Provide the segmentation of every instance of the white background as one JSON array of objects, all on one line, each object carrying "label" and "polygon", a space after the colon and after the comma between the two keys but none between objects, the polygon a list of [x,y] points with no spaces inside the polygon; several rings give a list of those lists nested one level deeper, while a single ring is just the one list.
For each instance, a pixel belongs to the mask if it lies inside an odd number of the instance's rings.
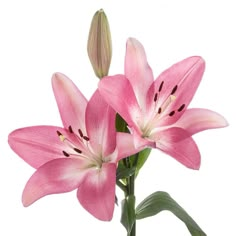
[{"label": "white background", "polygon": [[[132,36],[140,40],[145,47],[148,59],[155,76],[175,62],[192,55],[201,55],[206,61],[206,73],[190,107],[203,107],[217,111],[226,117],[230,126],[224,129],[212,130],[194,135],[202,156],[202,163],[199,171],[192,171],[181,165],[172,158],[156,150],[153,151],[147,163],[141,172],[136,182],[137,203],[152,192],[160,190],[169,192],[190,214],[209,236],[236,235],[235,223],[236,199],[235,189],[236,171],[235,134],[236,114],[235,110],[236,72],[235,67],[236,43],[235,26],[236,18],[234,1],[224,0],[220,1],[192,0],[127,1],[95,0],[82,1],[62,0],[20,1],[14,0],[0,1],[0,165],[0,235],[50,236],[55,235],[62,236],[95,235],[127,235],[119,222],[120,216],[120,207],[116,207],[113,220],[108,223],[99,221],[92,217],[81,207],[76,198],[76,192],[48,196],[40,200],[28,208],[24,208],[21,203],[21,194],[26,182],[34,170],[18,157],[9,147],[7,141],[8,132],[20,127],[43,124],[62,125],[59,116],[51,87],[51,75],[58,70],[73,79],[88,99],[97,86],[98,81],[94,75],[87,56],[86,43],[91,19],[96,10],[103,8],[108,16],[112,33],[113,45],[113,57],[110,74],[122,73],[126,39]],[[169,212],[163,212],[156,216],[137,222],[137,235],[185,236],[190,235],[184,224]],[[116,191],[120,201],[122,195]]]}]

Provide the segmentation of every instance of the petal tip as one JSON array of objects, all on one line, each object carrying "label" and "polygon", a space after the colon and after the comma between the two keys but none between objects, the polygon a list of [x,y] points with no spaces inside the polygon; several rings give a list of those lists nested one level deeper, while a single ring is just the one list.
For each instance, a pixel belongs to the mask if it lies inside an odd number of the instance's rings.
[{"label": "petal tip", "polygon": [[52,77],[52,81],[56,80],[60,80],[64,78],[66,78],[66,77],[63,73],[59,72],[54,72],[56,73],[53,73]]},{"label": "petal tip", "polygon": [[204,68],[205,66],[205,61],[201,56],[195,55],[197,56],[192,56],[185,59],[193,64],[200,66]]},{"label": "petal tip", "polygon": [[26,193],[23,193],[22,198],[22,203],[24,207],[27,207],[31,205],[34,201],[33,202],[31,198],[30,200],[29,195],[28,197],[24,194]]},{"label": "petal tip", "polygon": [[129,47],[134,47],[134,49],[141,48],[143,49],[143,46],[136,38],[130,37],[127,39],[126,46]]},{"label": "petal tip", "polygon": [[221,125],[222,128],[227,127],[230,125],[228,121],[222,116],[222,120]]},{"label": "petal tip", "polygon": [[199,163],[201,162],[197,163],[191,168],[194,170],[199,170],[200,169],[201,163]]}]

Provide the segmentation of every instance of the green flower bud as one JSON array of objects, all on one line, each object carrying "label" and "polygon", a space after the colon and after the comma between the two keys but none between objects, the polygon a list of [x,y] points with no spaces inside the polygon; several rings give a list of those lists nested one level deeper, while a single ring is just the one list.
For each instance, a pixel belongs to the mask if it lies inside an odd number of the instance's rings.
[{"label": "green flower bud", "polygon": [[110,30],[108,20],[102,8],[98,11],[97,11],[93,17],[91,24],[88,40],[87,49],[88,55],[94,71],[97,77],[101,79],[104,76],[108,75],[108,73],[111,61],[112,53],[112,47]]}]

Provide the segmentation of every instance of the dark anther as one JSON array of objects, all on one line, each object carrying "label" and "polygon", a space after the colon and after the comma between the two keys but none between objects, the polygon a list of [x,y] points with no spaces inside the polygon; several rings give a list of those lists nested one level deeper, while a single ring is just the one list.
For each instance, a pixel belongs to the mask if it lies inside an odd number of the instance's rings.
[{"label": "dark anther", "polygon": [[162,111],[161,106],[158,110],[158,114],[160,114]]},{"label": "dark anther", "polygon": [[158,93],[155,93],[154,100],[155,103],[157,101]]},{"label": "dark anther", "polygon": [[176,85],[172,90],[171,95],[173,95],[177,90],[178,86]]},{"label": "dark anther", "polygon": [[69,125],[68,129],[70,133],[73,133],[72,127],[70,126]]},{"label": "dark anther", "polygon": [[64,155],[64,156],[69,157],[70,155],[66,152],[64,150],[62,151]]},{"label": "dark anther", "polygon": [[61,136],[63,134],[59,131],[56,131],[58,136]]},{"label": "dark anther", "polygon": [[80,154],[81,153],[83,152],[81,150],[77,148],[73,148],[74,150],[75,151]]},{"label": "dark anther", "polygon": [[78,130],[80,137],[84,138],[83,137],[83,134],[81,130],[82,129],[78,129]]},{"label": "dark anther", "polygon": [[165,81],[162,81],[159,87],[159,90],[157,91],[161,92],[164,82]]},{"label": "dark anther", "polygon": [[83,136],[83,139],[87,141],[89,141],[89,138],[87,136]]},{"label": "dark anther", "polygon": [[171,111],[169,114],[169,116],[173,116],[175,113],[175,111]]},{"label": "dark anther", "polygon": [[178,112],[180,112],[184,109],[185,105],[186,104],[183,104],[179,107]]}]

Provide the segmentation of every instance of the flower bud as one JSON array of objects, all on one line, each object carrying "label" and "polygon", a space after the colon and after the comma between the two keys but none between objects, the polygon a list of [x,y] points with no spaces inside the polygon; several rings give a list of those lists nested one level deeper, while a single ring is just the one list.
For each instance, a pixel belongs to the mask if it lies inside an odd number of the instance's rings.
[{"label": "flower bud", "polygon": [[88,40],[87,49],[88,55],[94,71],[97,77],[101,79],[104,76],[108,75],[112,54],[112,50],[111,39],[109,24],[106,16],[103,10],[101,9],[97,11],[93,17],[91,24]]}]

